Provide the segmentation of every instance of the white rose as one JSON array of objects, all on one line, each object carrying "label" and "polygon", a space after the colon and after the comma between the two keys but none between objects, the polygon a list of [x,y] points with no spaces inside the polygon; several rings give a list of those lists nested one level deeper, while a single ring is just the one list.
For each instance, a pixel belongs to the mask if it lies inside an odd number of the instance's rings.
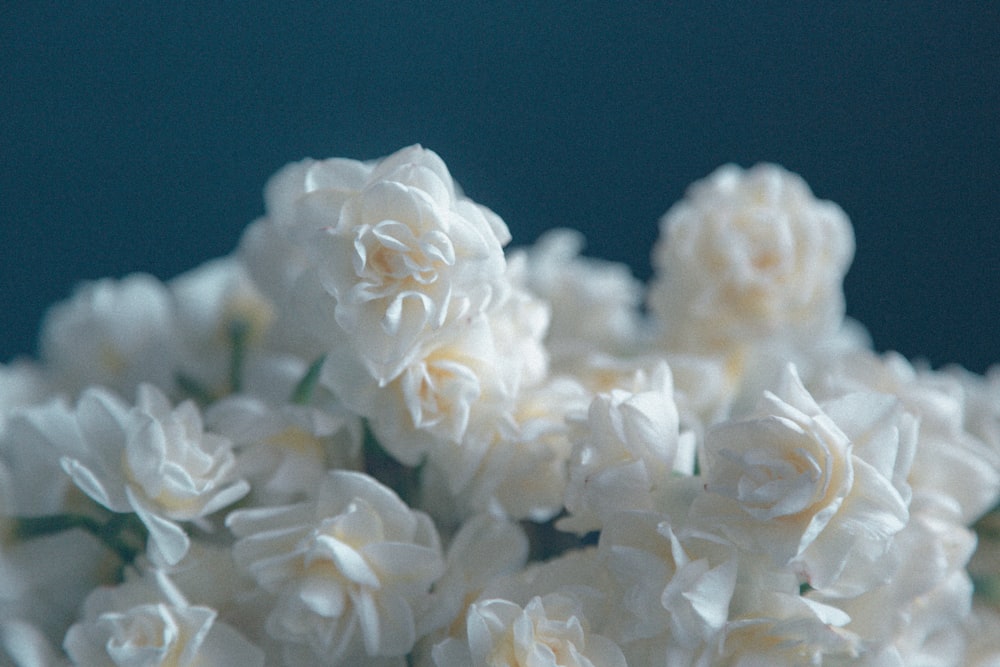
[{"label": "white rose", "polygon": [[875,394],[850,394],[821,409],[803,387],[793,367],[789,365],[778,393],[765,392],[757,411],[745,419],[724,422],[709,430],[705,442],[705,492],[696,498],[691,512],[707,530],[718,530],[745,549],[769,554],[776,566],[792,565],[810,586],[854,594],[886,579],[891,559],[881,559],[891,546],[892,537],[907,524],[910,492],[905,480],[912,457],[916,434],[915,424],[890,396]]},{"label": "white rose", "polygon": [[657,275],[648,298],[664,329],[665,340],[677,349],[720,349],[734,342],[762,340],[776,336],[811,337],[835,331],[843,315],[842,279],[854,252],[853,232],[845,213],[834,203],[815,199],[803,179],[775,165],[761,164],[744,171],[734,165],[725,165],[689,189],[686,197],[668,212],[661,222],[661,237],[653,253]]},{"label": "white rose", "polygon": [[469,608],[466,621],[467,641],[447,640],[434,648],[433,655],[437,667],[532,667],[536,665],[558,665],[562,667],[625,667],[626,663],[620,648],[608,638],[591,632],[578,602],[562,594],[550,594],[543,597],[536,596],[524,607],[504,599],[490,599],[477,602]]},{"label": "white rose", "polygon": [[242,498],[250,490],[247,481],[236,478],[235,460],[229,439],[203,431],[200,410],[190,401],[173,408],[166,397],[152,385],[140,385],[136,405],[132,408],[116,396],[99,388],[87,389],[76,406],[76,435],[54,444],[65,452],[61,465],[77,486],[95,501],[115,512],[135,512],[148,530],[152,544],[169,564],[178,563],[190,547],[190,539],[177,521],[197,521]]},{"label": "white rose", "polygon": [[508,258],[508,264],[519,264],[523,258],[522,279],[526,287],[552,305],[552,321],[546,341],[547,347],[560,365],[575,367],[579,357],[597,353],[620,354],[634,351],[640,338],[639,308],[644,290],[626,265],[579,255],[584,243],[583,235],[569,228],[548,231],[532,246]]},{"label": "white rose", "polygon": [[217,622],[217,612],[209,607],[191,605],[161,571],[148,575],[148,580],[132,580],[116,588],[96,588],[85,602],[83,619],[69,629],[63,645],[75,665],[86,667],[197,667],[202,664],[223,667],[251,667],[264,665],[263,653],[228,625]]},{"label": "white rose", "polygon": [[[673,473],[679,447],[683,448],[679,431],[679,414],[674,400],[671,374],[668,366],[661,361],[647,380],[644,372],[635,392],[618,389],[597,395],[591,402],[586,422],[577,423],[571,433],[574,451],[570,464],[565,504],[570,516],[560,520],[559,529],[580,532],[599,529],[610,514],[620,509],[653,510],[654,488],[666,484]],[[693,436],[687,433],[683,444],[689,445],[693,458]],[[688,459],[681,453],[680,462]]]},{"label": "white rose", "polygon": [[172,387],[177,355],[173,332],[175,324],[169,292],[159,280],[146,274],[133,274],[120,280],[106,279],[81,284],[69,299],[53,306],[46,315],[40,335],[41,356],[55,383],[75,394],[90,385],[99,384],[130,396],[141,382],[148,382],[164,387]]},{"label": "white rose", "polygon": [[337,221],[316,238],[314,259],[323,284],[337,300],[336,319],[354,340],[357,352],[380,383],[390,381],[414,360],[422,341],[449,322],[480,312],[505,288],[503,245],[509,240],[509,232],[497,215],[459,195],[446,167],[437,155],[416,145],[385,158],[373,171],[362,190],[344,200]]},{"label": "white rose", "polygon": [[402,656],[412,649],[417,639],[417,619],[428,599],[430,587],[442,574],[444,564],[436,529],[427,515],[409,509],[394,492],[363,473],[338,470],[327,474],[314,501],[286,506],[232,511],[226,523],[239,539],[233,549],[237,564],[246,570],[262,588],[276,597],[267,619],[268,632],[274,639],[308,648],[330,664],[351,664],[355,656]]}]

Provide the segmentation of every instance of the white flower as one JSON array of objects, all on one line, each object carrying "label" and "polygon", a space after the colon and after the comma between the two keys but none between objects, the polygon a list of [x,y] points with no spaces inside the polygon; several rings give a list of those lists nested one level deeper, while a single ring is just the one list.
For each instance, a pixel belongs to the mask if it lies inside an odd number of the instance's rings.
[{"label": "white flower", "polygon": [[352,656],[402,656],[411,650],[417,638],[417,618],[428,599],[430,586],[443,573],[443,559],[435,527],[426,515],[411,510],[391,491],[363,473],[332,470],[324,481],[315,501],[290,506],[232,511],[226,523],[239,539],[234,548],[236,561],[266,590],[277,596],[267,621],[268,633],[277,640],[309,647],[328,664],[351,664]]},{"label": "white flower", "polygon": [[837,664],[838,659],[852,665],[858,659],[860,651],[857,638],[842,627],[851,619],[839,609],[800,596],[761,591],[757,597],[755,609],[731,620],[726,626],[718,642],[706,656],[711,660],[704,663],[719,667],[747,667],[761,665],[772,667],[799,667],[807,665]]},{"label": "white flower", "polygon": [[674,206],[661,221],[661,238],[653,252],[657,276],[648,298],[664,329],[665,339],[670,345],[689,350],[710,349],[777,336],[798,338],[829,334],[838,327],[843,313],[842,279],[853,255],[854,239],[848,218],[836,204],[815,199],[803,179],[774,165],[761,164],[744,171],[732,164],[720,168],[704,180],[691,186],[685,199]]},{"label": "white flower", "polygon": [[205,419],[212,431],[229,438],[238,452],[238,469],[251,485],[254,504],[278,504],[298,501],[312,495],[329,469],[338,468],[357,469],[361,467],[362,429],[360,419],[338,406],[313,407],[288,404],[272,407],[255,398],[247,396],[232,396],[215,403],[206,410]]},{"label": "white flower", "polygon": [[228,625],[217,622],[217,613],[209,607],[190,605],[162,572],[156,572],[148,577],[154,581],[134,580],[115,588],[97,588],[89,597],[84,608],[84,619],[69,629],[63,645],[75,665],[82,667],[197,667],[201,665],[244,667],[264,665],[263,653]]},{"label": "white flower", "polygon": [[49,397],[50,389],[44,376],[44,372],[41,366],[31,361],[20,359],[7,364],[0,364],[0,431],[1,433],[9,415],[16,409],[26,406],[39,404]]},{"label": "white flower", "polygon": [[[517,524],[503,518],[486,514],[478,514],[465,521],[453,538],[448,548],[444,575],[434,584],[433,603],[426,616],[418,621],[418,628],[437,631],[437,643],[447,637],[464,637],[466,611],[470,603],[476,599],[490,583],[499,577],[512,575],[524,568],[528,555],[529,544],[525,533]],[[425,645],[432,639],[425,638]]]},{"label": "white flower", "polygon": [[1000,404],[994,405],[988,396],[978,396],[977,386],[961,380],[961,376],[917,368],[898,353],[890,352],[879,356],[869,350],[860,349],[836,356],[829,361],[817,390],[825,396],[837,396],[846,392],[877,391],[896,396],[906,411],[912,413],[920,422],[915,457],[907,480],[916,494],[933,494],[953,498],[963,508],[963,523],[970,524],[994,506],[1000,498],[1000,449],[981,438],[990,438],[988,409],[1000,415]]},{"label": "white flower", "polygon": [[731,549],[705,540],[681,541],[665,516],[657,513],[633,510],[619,512],[611,516],[601,534],[599,549],[602,560],[615,582],[615,596],[620,611],[612,617],[613,636],[624,646],[637,640],[648,640],[641,645],[647,648],[655,644],[665,651],[671,646],[683,648],[692,653],[721,630],[726,621],[736,581],[737,570]]},{"label": "white flower", "polygon": [[[968,615],[972,601],[972,583],[965,569],[976,546],[976,535],[961,523],[961,508],[952,500],[940,497],[924,496],[915,498],[911,506],[911,519],[895,538],[893,559],[898,562],[891,580],[852,598],[826,598],[813,592],[809,595],[841,608],[851,616],[851,622],[844,628],[854,632],[869,646],[901,656],[901,664],[963,665],[955,636],[961,633],[963,619]],[[939,659],[929,659],[934,653],[940,653]]]},{"label": "white flower", "polygon": [[149,382],[165,388],[172,387],[176,355],[173,332],[174,321],[169,293],[163,284],[153,277],[145,274],[134,274],[119,280],[106,279],[82,284],[76,289],[71,298],[52,307],[46,316],[40,336],[41,357],[57,382],[73,393],[93,384],[99,384],[130,396],[141,382]]},{"label": "white flower", "polygon": [[81,530],[69,530],[13,542],[9,534],[0,548],[0,619],[17,619],[30,623],[52,643],[58,645],[69,626],[75,618],[80,605],[92,589],[106,583],[110,564],[115,562],[108,549],[94,536]]},{"label": "white flower", "polygon": [[336,302],[335,315],[373,376],[383,383],[392,380],[412,361],[421,342],[447,323],[483,310],[505,287],[503,246],[511,239],[505,225],[494,213],[461,196],[442,160],[431,151],[412,145],[370,166],[345,161],[292,165],[276,176],[268,190],[268,215],[292,242],[311,251],[310,264]]},{"label": "white flower", "polygon": [[777,394],[766,391],[756,412],[747,418],[722,423],[709,431],[705,443],[705,490],[695,501],[692,511],[707,530],[719,530],[743,548],[769,554],[776,566],[793,565],[810,586],[855,594],[885,579],[889,573],[880,566],[894,536],[908,521],[909,489],[905,482],[916,436],[915,424],[891,397],[875,394],[852,394],[821,408],[808,393],[790,365]]},{"label": "white flower", "polygon": [[249,491],[247,481],[235,479],[235,461],[230,442],[223,437],[203,431],[200,412],[192,402],[183,402],[174,409],[161,391],[150,385],[141,385],[133,408],[116,396],[99,388],[87,389],[76,406],[76,433],[55,444],[66,453],[61,463],[76,485],[95,501],[115,512],[135,512],[149,531],[152,543],[168,564],[177,563],[187,552],[191,540],[177,521],[197,521],[238,500]]},{"label": "white flower", "polygon": [[[673,397],[672,380],[669,367],[661,361],[650,374],[640,373],[634,384],[635,391],[617,389],[597,395],[590,404],[587,420],[576,425],[571,436],[575,444],[565,502],[571,516],[560,520],[559,529],[583,532],[600,528],[610,514],[621,509],[652,510],[654,489],[667,483],[674,471],[677,458],[683,473],[691,474],[694,455],[693,434],[685,434],[683,441],[679,432],[679,416]],[[686,451],[678,458],[678,448]]]},{"label": "white flower", "polygon": [[381,445],[398,460],[409,465],[415,465],[434,447],[444,443],[457,444],[492,433],[496,429],[498,416],[509,410],[512,398],[505,382],[504,372],[489,321],[481,315],[466,323],[457,323],[423,349],[421,356],[406,367],[393,381],[381,386],[361,365],[356,357],[330,355],[323,367],[322,381],[351,409],[368,418]]},{"label": "white flower", "polygon": [[634,351],[640,340],[639,311],[643,290],[626,265],[580,256],[584,243],[583,235],[569,228],[547,231],[531,247],[507,258],[509,266],[524,263],[522,280],[529,290],[546,300],[552,307],[552,319],[545,345],[561,365],[575,366],[578,357],[597,353],[618,354]]},{"label": "white flower", "polygon": [[558,665],[562,667],[625,667],[626,663],[620,648],[606,637],[590,632],[579,602],[562,594],[550,594],[543,597],[536,596],[524,607],[504,599],[490,599],[477,602],[469,608],[466,621],[467,641],[447,640],[434,648],[433,656],[437,667],[530,667],[545,665]]}]

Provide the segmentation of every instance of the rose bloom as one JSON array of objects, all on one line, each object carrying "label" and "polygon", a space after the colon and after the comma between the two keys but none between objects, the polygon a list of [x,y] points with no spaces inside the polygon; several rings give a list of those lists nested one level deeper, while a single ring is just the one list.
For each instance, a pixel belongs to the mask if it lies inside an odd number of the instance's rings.
[{"label": "rose bloom", "polygon": [[427,515],[409,509],[395,493],[366,474],[335,469],[322,482],[316,499],[292,505],[238,510],[228,515],[226,523],[238,539],[233,550],[237,564],[253,577],[261,588],[273,595],[273,605],[267,613],[266,630],[271,637],[286,644],[286,664],[303,664],[297,656],[323,657],[325,664],[358,664],[367,656],[399,657],[411,651],[418,637],[417,622],[429,600],[430,587],[444,571],[444,561],[436,529]]},{"label": "rose bloom", "polygon": [[841,594],[856,594],[886,579],[893,559],[886,558],[894,535],[907,524],[910,490],[905,480],[912,459],[916,436],[915,420],[901,411],[895,398],[873,393],[851,394],[820,407],[802,385],[793,366],[789,365],[777,393],[766,392],[755,412],[746,418],[724,422],[709,430],[705,440],[705,491],[693,502],[692,515],[707,530],[720,532],[742,548],[771,556],[775,566],[792,566],[811,587]]},{"label": "rose bloom", "polygon": [[[423,341],[451,321],[483,311],[506,285],[503,245],[511,239],[506,226],[496,214],[462,196],[443,161],[434,152],[412,145],[378,162],[357,191],[317,182],[303,197],[309,196],[309,205],[294,210],[293,215],[322,223],[308,242],[321,284],[336,300],[335,319],[353,340],[355,349],[375,378],[388,383],[414,360]],[[332,188],[338,196],[321,199],[317,193]]]},{"label": "rose bloom", "polygon": [[82,394],[75,411],[75,432],[57,435],[56,448],[63,452],[62,465],[77,486],[93,500],[115,512],[135,512],[149,531],[151,544],[168,564],[177,564],[190,548],[190,537],[177,522],[198,522],[249,493],[249,483],[237,477],[236,464],[231,442],[222,436],[204,431],[199,408],[189,400],[174,407],[155,386],[144,384],[138,388],[136,406],[130,407],[116,395],[99,388],[89,388]]},{"label": "rose bloom", "polygon": [[686,198],[670,209],[661,222],[661,237],[654,250],[653,260],[657,275],[650,292],[649,303],[661,322],[666,343],[678,349],[720,349],[739,341],[759,341],[779,336],[807,339],[834,331],[843,316],[842,280],[854,253],[853,232],[846,214],[833,202],[816,200],[803,179],[772,164],[761,164],[745,171],[734,165],[725,165],[689,188]]}]

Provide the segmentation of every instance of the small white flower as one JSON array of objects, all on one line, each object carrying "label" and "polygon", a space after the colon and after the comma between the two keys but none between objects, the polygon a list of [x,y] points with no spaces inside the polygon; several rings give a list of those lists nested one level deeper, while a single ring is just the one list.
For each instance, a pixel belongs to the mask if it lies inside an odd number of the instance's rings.
[{"label": "small white flower", "polygon": [[203,431],[200,412],[192,402],[183,402],[174,409],[161,391],[150,385],[141,385],[133,408],[109,392],[96,388],[85,390],[78,403],[75,411],[77,434],[55,444],[66,452],[61,464],[77,486],[95,501],[115,512],[135,512],[149,531],[152,543],[168,564],[178,563],[187,551],[191,541],[177,521],[197,521],[242,498],[249,490],[248,482],[235,478],[235,459],[228,439]]},{"label": "small white flower", "polygon": [[417,639],[417,618],[427,601],[432,583],[441,576],[444,563],[435,527],[427,515],[410,510],[395,493],[365,474],[347,471],[330,471],[314,501],[290,506],[232,511],[226,523],[238,538],[234,550],[236,561],[266,590],[277,596],[266,621],[269,634],[277,640],[309,647],[328,664],[350,664],[353,656],[402,656],[412,649]]},{"label": "small white flower", "polygon": [[52,307],[45,318],[40,336],[41,356],[56,383],[75,393],[90,385],[99,384],[130,396],[141,382],[148,382],[167,388],[172,387],[176,353],[173,332],[174,322],[170,296],[165,286],[150,275],[134,274],[120,280],[106,279],[83,284],[75,290],[71,298]]},{"label": "small white flower", "polygon": [[898,353],[891,352],[881,355],[862,349],[835,356],[828,364],[816,392],[826,396],[837,396],[847,392],[877,391],[896,396],[905,410],[919,419],[916,452],[908,480],[915,494],[933,494],[953,498],[963,508],[963,523],[970,524],[995,506],[1000,497],[1000,448],[981,438],[990,438],[989,411],[1000,414],[1000,403],[994,405],[989,396],[979,397],[978,415],[976,411],[977,387],[961,380],[961,376],[917,368]]},{"label": "small white flower", "polygon": [[774,165],[762,164],[745,171],[733,165],[724,166],[690,188],[685,199],[674,206],[661,221],[661,238],[653,252],[657,275],[648,299],[659,318],[667,344],[683,350],[719,349],[745,341],[755,341],[777,336],[814,337],[835,331],[843,315],[842,279],[854,253],[854,237],[848,218],[835,203],[816,200],[803,179]]},{"label": "small white flower", "polygon": [[721,667],[739,667],[761,665],[772,667],[800,667],[806,665],[839,664],[853,664],[859,657],[860,649],[857,637],[843,629],[850,619],[847,614],[837,609],[800,596],[761,591],[757,596],[755,608],[728,622],[719,640],[704,658],[709,662],[701,663]]},{"label": "small white flower", "polygon": [[437,667],[531,667],[538,665],[558,665],[562,667],[625,667],[626,663],[620,648],[606,637],[590,632],[579,602],[562,594],[550,594],[543,597],[536,596],[524,607],[504,599],[487,599],[470,606],[467,616],[467,641],[447,640],[435,647],[433,654]]},{"label": "small white flower", "polygon": [[737,576],[736,561],[730,549],[705,540],[690,540],[683,544],[665,516],[657,513],[631,510],[613,514],[601,534],[599,549],[602,560],[615,582],[615,595],[620,612],[612,617],[613,636],[624,646],[637,640],[645,640],[645,647],[655,644],[666,650],[670,645],[694,651],[721,630],[726,622]]},{"label": "small white flower", "polygon": [[893,398],[877,394],[849,395],[821,409],[806,390],[790,365],[778,393],[765,392],[757,411],[747,418],[722,423],[709,431],[705,443],[705,490],[695,501],[692,511],[707,530],[719,530],[743,548],[769,554],[777,567],[792,563],[810,585],[855,594],[884,580],[890,573],[879,566],[894,537],[907,523],[910,492],[905,480],[913,454],[916,433],[914,420],[901,412]]},{"label": "small white flower", "polygon": [[640,340],[639,311],[643,290],[626,265],[579,255],[585,242],[581,233],[568,229],[557,229],[545,233],[529,248],[507,258],[509,265],[525,264],[520,270],[525,287],[548,302],[552,309],[552,320],[546,341],[547,348],[560,366],[574,367],[579,357],[596,353],[620,354],[634,351]]},{"label": "small white flower", "polygon": [[610,514],[621,509],[652,510],[654,489],[668,483],[674,471],[679,449],[683,450],[679,459],[682,473],[692,474],[687,460],[693,462],[693,434],[686,434],[681,440],[678,411],[673,396],[672,380],[669,367],[662,362],[653,370],[651,378],[643,372],[634,384],[635,392],[618,389],[597,395],[590,404],[587,421],[576,424],[571,436],[575,443],[565,503],[571,516],[560,521],[560,529],[584,532],[600,528]]},{"label": "small white flower", "polygon": [[229,438],[238,452],[238,469],[251,485],[253,502],[257,504],[278,504],[298,501],[312,495],[330,468],[359,469],[362,457],[362,426],[358,417],[337,406],[317,407],[286,404],[274,407],[250,396],[232,396],[215,403],[206,410],[205,419],[212,431]]},{"label": "small white flower", "polygon": [[69,629],[63,645],[75,665],[82,667],[197,667],[201,665],[224,667],[250,667],[264,665],[263,653],[228,625],[218,622],[216,611],[208,607],[191,605],[162,572],[154,572],[148,579],[132,580],[116,588],[97,588],[89,597],[84,608],[84,619]]}]

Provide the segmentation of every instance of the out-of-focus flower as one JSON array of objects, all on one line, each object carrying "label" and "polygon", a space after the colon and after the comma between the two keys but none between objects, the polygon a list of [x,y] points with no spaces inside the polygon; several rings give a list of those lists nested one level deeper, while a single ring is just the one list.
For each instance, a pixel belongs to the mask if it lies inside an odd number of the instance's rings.
[{"label": "out-of-focus flower", "polygon": [[50,396],[50,387],[46,380],[41,366],[33,362],[21,359],[8,364],[0,364],[0,431],[1,433],[8,417],[15,409],[40,403]]},{"label": "out-of-focus flower", "polygon": [[279,504],[296,502],[313,495],[329,469],[360,469],[362,461],[362,426],[358,417],[337,405],[319,407],[284,404],[274,408],[251,396],[232,396],[214,404],[206,410],[205,419],[212,431],[229,438],[238,454],[237,465],[241,476],[251,484],[253,503],[258,505]]},{"label": "out-of-focus flower", "polygon": [[70,628],[65,638],[64,647],[75,665],[86,667],[197,667],[203,665],[223,667],[251,667],[264,665],[263,652],[226,624],[217,621],[217,613],[209,607],[191,605],[162,572],[157,571],[114,588],[98,588],[93,591],[86,601],[82,621]]},{"label": "out-of-focus flower", "polygon": [[434,584],[433,603],[427,613],[418,623],[418,627],[435,632],[422,640],[422,664],[430,664],[430,647],[449,638],[464,638],[466,613],[469,605],[476,600],[487,586],[498,577],[513,576],[523,568],[527,560],[529,544],[525,533],[517,524],[498,516],[479,514],[467,519],[453,538],[448,548],[444,575]]},{"label": "out-of-focus flower", "polygon": [[628,354],[639,348],[644,338],[640,327],[639,310],[643,293],[642,285],[631,275],[627,265],[581,256],[584,240],[582,234],[569,228],[548,231],[530,247],[508,257],[508,265],[525,264],[519,270],[525,287],[549,303],[552,310],[552,317],[546,340],[546,347],[560,369],[573,369],[580,358],[595,354]]},{"label": "out-of-focus flower", "polygon": [[690,187],[686,197],[668,212],[661,222],[661,237],[652,255],[657,274],[648,298],[661,326],[663,338],[672,350],[715,350],[770,338],[814,339],[835,332],[843,315],[842,279],[854,254],[854,239],[849,220],[840,207],[828,201],[816,200],[803,179],[772,164],[761,164],[745,171],[734,165],[726,165]]},{"label": "out-of-focus flower", "polygon": [[560,594],[550,594],[543,597],[536,596],[524,607],[504,599],[487,599],[470,606],[467,616],[467,641],[447,640],[433,649],[436,667],[532,667],[536,665],[558,665],[568,667],[625,667],[626,663],[620,648],[608,638],[589,631],[586,617],[582,615],[579,603],[571,598]]},{"label": "out-of-focus flower", "polygon": [[899,562],[890,581],[849,598],[827,597],[811,592],[809,596],[846,611],[852,620],[844,628],[855,633],[866,646],[878,647],[888,655],[896,656],[899,664],[952,665],[956,667],[967,664],[961,658],[963,625],[972,605],[972,583],[965,569],[976,546],[976,536],[961,523],[961,508],[953,500],[939,496],[915,496],[910,509],[910,519],[905,528],[895,536],[893,560]]},{"label": "out-of-focus flower", "polygon": [[135,512],[148,530],[152,544],[168,564],[178,563],[188,550],[190,539],[178,521],[196,522],[242,498],[249,490],[248,482],[235,477],[235,460],[229,440],[203,430],[200,412],[192,402],[184,402],[174,408],[160,391],[151,385],[141,385],[133,408],[110,392],[95,387],[82,393],[75,412],[75,433],[64,433],[65,438],[53,444],[64,453],[63,467],[79,488],[98,503],[115,512]]},{"label": "out-of-focus flower", "polygon": [[146,382],[168,389],[172,387],[176,361],[173,313],[168,289],[154,277],[144,274],[133,274],[120,280],[106,279],[85,283],[78,287],[70,299],[55,305],[47,313],[40,336],[41,355],[55,385],[75,393],[91,385],[101,385],[125,395],[132,395],[140,383]]},{"label": "out-of-focus flower", "polygon": [[821,408],[802,385],[793,367],[788,368],[777,393],[765,393],[757,410],[749,418],[724,422],[710,430],[705,440],[705,493],[695,500],[692,511],[708,530],[719,530],[743,548],[769,555],[776,566],[792,565],[812,587],[856,594],[890,576],[879,564],[892,562],[883,558],[891,546],[892,537],[907,524],[910,491],[905,481],[916,437],[915,425],[891,397],[876,394],[850,395]]},{"label": "out-of-focus flower", "polygon": [[444,564],[436,530],[428,517],[407,507],[394,492],[365,474],[335,469],[325,478],[314,501],[288,506],[238,510],[229,514],[226,523],[239,539],[234,548],[236,562],[275,598],[266,622],[269,635],[292,646],[307,647],[326,664],[352,664],[352,658],[368,656],[402,656],[412,649],[417,639],[417,619],[428,602],[431,584],[441,576]]}]

